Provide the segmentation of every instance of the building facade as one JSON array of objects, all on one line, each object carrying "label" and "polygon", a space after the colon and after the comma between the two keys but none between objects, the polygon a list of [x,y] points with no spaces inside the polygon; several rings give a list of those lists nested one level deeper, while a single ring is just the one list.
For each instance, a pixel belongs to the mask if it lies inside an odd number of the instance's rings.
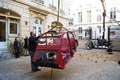
[{"label": "building facade", "polygon": [[74,3],[75,0],[68,0],[67,5],[68,3],[68,14],[67,12],[68,16],[68,23],[69,25],[68,24],[69,28],[71,26],[73,26],[74,17],[74,13],[73,9]]},{"label": "building facade", "polygon": [[[103,8],[101,3],[100,0],[97,1],[93,3],[94,0],[90,0],[90,1],[87,2],[86,0],[84,3],[79,4],[79,6],[75,13],[75,19],[74,23],[75,25],[78,29],[78,38],[81,39],[97,39],[100,35],[102,39],[103,31]],[[117,27],[120,22],[120,15],[119,10],[120,12],[119,4],[120,6],[119,0],[105,0],[106,13],[105,22],[105,39],[107,39],[108,35],[108,27],[116,25],[117,25]]]},{"label": "building facade", "polygon": [[[20,37],[22,39],[29,35],[30,32],[33,31],[35,32],[37,36],[42,33],[50,29],[51,27],[51,22],[55,21],[57,20],[58,10],[58,0],[0,0],[0,49],[5,48],[7,48],[10,41],[14,41],[15,36],[16,37]],[[66,13],[67,9],[67,0],[60,0],[60,17],[59,22],[60,22],[65,26],[67,26],[68,22],[67,21],[67,17]]]}]

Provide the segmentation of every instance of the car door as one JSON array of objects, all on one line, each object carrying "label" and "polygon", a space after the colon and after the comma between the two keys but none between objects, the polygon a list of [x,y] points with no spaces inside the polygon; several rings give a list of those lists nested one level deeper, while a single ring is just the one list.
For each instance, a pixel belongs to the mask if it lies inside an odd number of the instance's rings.
[{"label": "car door", "polygon": [[76,50],[75,42],[75,38],[72,32],[68,32],[68,36],[69,40],[68,38],[70,44],[71,52],[72,56],[75,52]]}]

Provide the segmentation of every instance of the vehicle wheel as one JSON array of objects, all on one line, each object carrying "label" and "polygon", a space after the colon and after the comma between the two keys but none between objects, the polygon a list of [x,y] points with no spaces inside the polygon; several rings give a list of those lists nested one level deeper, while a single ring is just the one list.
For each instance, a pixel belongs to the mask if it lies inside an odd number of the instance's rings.
[{"label": "vehicle wheel", "polygon": [[118,64],[120,64],[120,60],[118,60]]}]

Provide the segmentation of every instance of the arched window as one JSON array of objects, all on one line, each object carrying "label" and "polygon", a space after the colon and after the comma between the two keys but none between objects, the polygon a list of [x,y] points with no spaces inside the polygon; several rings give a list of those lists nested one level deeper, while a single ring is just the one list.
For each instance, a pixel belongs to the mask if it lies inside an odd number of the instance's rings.
[{"label": "arched window", "polygon": [[42,19],[37,19],[39,18],[35,19],[35,22],[33,23],[38,24],[42,25],[43,21]]}]

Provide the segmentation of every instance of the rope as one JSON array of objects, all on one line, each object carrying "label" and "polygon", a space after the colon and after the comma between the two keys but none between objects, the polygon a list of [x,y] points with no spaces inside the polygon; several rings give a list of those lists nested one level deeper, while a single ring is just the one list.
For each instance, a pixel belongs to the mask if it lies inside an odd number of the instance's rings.
[{"label": "rope", "polygon": [[[60,5],[60,0],[58,0],[58,12],[57,17],[57,21],[52,22],[52,25],[51,23],[52,28],[47,31],[50,31],[56,28],[56,30],[60,31],[58,32],[59,34],[62,28],[66,30],[67,32],[68,30],[68,29],[64,27],[63,26],[59,21],[59,17]],[[55,22],[56,25],[54,25]]]},{"label": "rope", "polygon": [[53,69],[52,67],[51,73],[50,80],[52,80],[52,77]]}]

